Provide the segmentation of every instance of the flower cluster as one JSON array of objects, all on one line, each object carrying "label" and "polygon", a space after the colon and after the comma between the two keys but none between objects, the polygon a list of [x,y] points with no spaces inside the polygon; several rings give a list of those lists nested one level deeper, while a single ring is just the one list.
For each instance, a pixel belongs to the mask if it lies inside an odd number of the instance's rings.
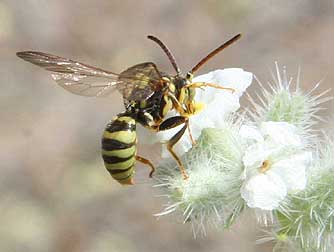
[{"label": "flower cluster", "polygon": [[312,158],[312,153],[303,150],[303,141],[297,132],[297,128],[292,124],[285,122],[270,122],[262,122],[259,130],[247,126],[243,126],[240,132],[243,137],[252,141],[247,148],[243,156],[244,172],[244,183],[241,189],[241,195],[246,201],[248,206],[254,208],[259,208],[265,210],[272,210],[277,208],[282,200],[284,200],[288,193],[291,193],[305,189],[306,185],[306,170]]},{"label": "flower cluster", "polygon": [[288,196],[277,213],[279,224],[272,232],[271,237],[278,237],[276,248],[286,247],[286,251],[308,252],[317,251],[325,252],[333,250],[334,238],[333,232],[334,214],[333,208],[334,204],[334,191],[333,187],[334,181],[334,148],[333,137],[326,136],[322,145],[318,147],[317,154],[313,163],[310,168],[308,179],[308,186],[302,191],[297,194]]},{"label": "flower cluster", "polygon": [[[271,228],[269,240],[277,241],[276,251],[329,251],[330,245],[334,240],[332,230],[334,219],[334,192],[331,188],[334,181],[333,171],[334,167],[333,144],[326,144],[326,150],[317,148],[318,138],[314,127],[317,123],[320,105],[331,98],[324,96],[328,91],[313,96],[315,88],[309,92],[303,92],[300,87],[299,73],[293,90],[293,79],[288,79],[285,70],[281,74],[276,64],[277,76],[267,90],[258,80],[262,92],[257,99],[249,97],[253,108],[240,111],[240,98],[252,82],[254,75],[238,68],[217,70],[195,78],[194,81],[213,83],[234,89],[235,93],[209,88],[197,91],[195,100],[206,104],[205,109],[200,113],[190,117],[190,128],[197,143],[194,147],[186,133],[177,144],[175,150],[185,167],[189,178],[184,180],[176,163],[167,151],[162,151],[163,160],[156,174],[156,186],[164,189],[169,201],[159,216],[174,213],[181,213],[184,223],[191,222],[195,235],[200,231],[205,232],[205,225],[211,224],[228,228],[245,209],[254,209],[261,223]],[[179,129],[173,129],[165,132],[160,132],[155,141],[166,141]],[[326,143],[330,142],[327,137]]]}]

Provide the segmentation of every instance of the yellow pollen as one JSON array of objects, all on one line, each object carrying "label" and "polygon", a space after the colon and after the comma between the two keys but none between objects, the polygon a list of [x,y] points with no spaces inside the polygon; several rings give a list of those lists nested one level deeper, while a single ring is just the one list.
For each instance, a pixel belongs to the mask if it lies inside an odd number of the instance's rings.
[{"label": "yellow pollen", "polygon": [[270,169],[272,164],[269,160],[264,160],[266,161],[263,161],[262,165],[259,169],[259,172],[264,173]]}]

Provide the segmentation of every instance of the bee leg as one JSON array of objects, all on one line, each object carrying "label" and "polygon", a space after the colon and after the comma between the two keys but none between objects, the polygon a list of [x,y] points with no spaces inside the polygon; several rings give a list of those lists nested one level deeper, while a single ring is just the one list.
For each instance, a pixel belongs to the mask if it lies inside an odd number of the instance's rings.
[{"label": "bee leg", "polygon": [[167,119],[162,122],[161,123],[158,127],[158,131],[162,131],[177,127],[178,126],[180,125],[188,122],[188,118],[183,116],[174,116]]},{"label": "bee leg", "polygon": [[184,180],[188,179],[188,175],[186,173],[185,168],[182,163],[180,159],[176,154],[173,149],[173,146],[177,143],[184,133],[187,127],[188,127],[187,122],[182,128],[182,129],[175,134],[167,143],[167,148],[168,150],[177,162],[180,169],[182,176],[183,174]]},{"label": "bee leg", "polygon": [[173,128],[184,123],[184,125],[167,143],[167,150],[169,151],[176,161],[185,180],[188,179],[188,175],[186,173],[185,168],[182,163],[180,159],[174,151],[173,146],[178,142],[185,132],[185,131],[189,125],[188,121],[189,122],[187,117],[180,116],[176,116],[167,119],[160,124],[158,130],[161,131]]},{"label": "bee leg", "polygon": [[194,138],[193,139],[192,131],[191,130],[189,121],[188,120],[187,127],[189,136],[192,143],[192,146],[195,146],[196,144],[196,142]]},{"label": "bee leg", "polygon": [[156,169],[155,168],[153,164],[149,160],[137,155],[135,157],[137,161],[141,162],[142,163],[150,166],[151,167],[151,171],[150,172],[149,177],[152,178],[152,176]]},{"label": "bee leg", "polygon": [[211,87],[219,89],[230,90],[233,94],[235,91],[235,89],[221,86],[216,84],[203,82],[194,82],[196,83],[191,83],[185,87],[198,88],[207,87]]}]

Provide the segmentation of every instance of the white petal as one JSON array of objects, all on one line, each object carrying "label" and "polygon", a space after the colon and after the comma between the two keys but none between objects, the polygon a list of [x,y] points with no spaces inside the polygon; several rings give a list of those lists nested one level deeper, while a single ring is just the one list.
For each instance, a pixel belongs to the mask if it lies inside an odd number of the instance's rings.
[{"label": "white petal", "polygon": [[240,136],[249,142],[263,142],[263,137],[261,133],[256,127],[247,125],[243,125],[240,127],[239,134]]},{"label": "white petal", "polygon": [[226,87],[234,88],[236,92],[234,93],[236,94],[240,97],[242,94],[247,88],[251,83],[253,78],[253,74],[249,72],[247,72],[240,68],[228,68],[226,69],[221,69],[213,71],[207,74],[198,76],[193,79],[193,82],[205,82],[217,84]]},{"label": "white petal", "polygon": [[296,147],[301,147],[303,143],[301,138],[299,134],[298,133],[298,128],[295,126],[289,123],[285,122],[274,122],[271,121],[267,122],[263,122],[261,125],[261,130],[263,134],[264,135],[268,137],[272,140],[277,144]]},{"label": "white petal", "polygon": [[217,80],[217,84],[227,87],[230,87],[235,89],[235,94],[241,97],[242,94],[250,85],[252,83],[253,75],[252,73],[244,71],[243,69],[237,68],[228,68],[226,69],[214,71],[214,75],[213,78]]},{"label": "white petal", "polygon": [[[213,77],[214,71],[211,71],[211,72],[201,75],[194,77],[192,81],[195,82],[209,82],[213,81]],[[217,71],[216,69],[215,71]]]},{"label": "white petal", "polygon": [[136,127],[137,134],[138,136],[138,140],[143,144],[150,144],[159,143],[161,139],[160,138],[155,131],[152,131],[146,128],[139,124],[137,124]]},{"label": "white petal", "polygon": [[252,74],[241,69],[235,68],[230,68],[232,69],[216,70],[211,72],[194,78],[192,82],[204,82],[216,84],[226,87],[229,87],[235,89],[234,93],[228,90],[220,90],[209,87],[202,89],[197,89],[195,98],[196,102],[203,102],[205,106],[204,110],[190,118],[191,126],[195,140],[199,136],[203,128],[216,127],[221,127],[224,125],[224,121],[227,115],[238,110],[240,106],[239,102],[239,98],[246,89],[252,83]]},{"label": "white petal", "polygon": [[275,162],[272,166],[271,171],[281,177],[287,187],[287,191],[294,191],[301,190],[305,189],[307,182],[306,170],[312,159],[312,152],[302,152],[304,153],[294,155],[286,159]]},{"label": "white petal", "polygon": [[261,167],[262,164],[264,160],[266,160],[267,155],[266,154],[265,150],[264,145],[260,143],[256,143],[248,147],[245,152],[243,159],[243,163],[246,168],[255,167],[253,168]]},{"label": "white petal", "polygon": [[259,174],[250,178],[249,180],[245,182],[241,189],[241,194],[242,198],[246,201],[247,205],[252,208],[259,208],[265,210],[272,210],[278,207],[280,202],[284,199],[287,194],[287,190],[285,185],[283,181],[282,181],[280,177],[270,172],[265,173],[267,174]]},{"label": "white petal", "polygon": [[[228,68],[226,69],[221,69],[210,72],[210,73],[198,76],[193,79],[193,82],[204,82],[216,84],[225,87],[233,88],[236,91],[232,94],[239,99],[242,94],[252,82],[253,74],[249,72],[244,71],[243,69],[237,68]],[[196,100],[207,102],[210,102],[217,94],[220,98],[221,92],[227,92],[231,95],[231,91],[219,90],[212,88],[208,87],[203,90],[199,89],[196,90]]]},{"label": "white petal", "polygon": [[279,148],[272,148],[269,146],[267,146],[265,142],[261,143],[261,142],[250,145],[246,150],[243,159],[244,166],[248,169],[254,168],[259,169],[262,165],[263,161],[267,160],[268,158],[269,157],[277,152],[281,151],[280,150]]},{"label": "white petal", "polygon": [[[221,93],[216,95],[215,95],[213,99],[209,102],[205,102],[205,108],[199,113],[190,117],[191,126],[192,124],[195,129],[201,128],[199,129],[214,127],[218,128],[223,126],[227,116],[236,111],[240,108],[239,99],[235,96],[230,93],[226,93],[225,91],[215,91]],[[208,90],[204,91],[205,92]]]},{"label": "white petal", "polygon": [[[196,101],[209,102],[213,100],[215,95],[215,93],[217,90],[213,88],[206,88],[204,89],[196,89],[196,94],[195,99]],[[206,74],[198,76],[193,78],[192,82],[200,82],[213,83],[217,84],[213,78],[213,71]]]}]

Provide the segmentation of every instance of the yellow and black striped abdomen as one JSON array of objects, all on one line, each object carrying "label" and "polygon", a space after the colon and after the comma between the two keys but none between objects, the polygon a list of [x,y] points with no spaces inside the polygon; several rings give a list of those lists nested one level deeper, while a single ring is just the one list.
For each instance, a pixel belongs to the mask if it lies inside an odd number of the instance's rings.
[{"label": "yellow and black striped abdomen", "polygon": [[136,123],[134,119],[130,117],[126,116],[119,116],[108,124],[103,134],[102,143],[102,155],[106,168],[114,179],[116,179],[119,183],[124,184],[133,184],[134,167],[136,159]]}]

